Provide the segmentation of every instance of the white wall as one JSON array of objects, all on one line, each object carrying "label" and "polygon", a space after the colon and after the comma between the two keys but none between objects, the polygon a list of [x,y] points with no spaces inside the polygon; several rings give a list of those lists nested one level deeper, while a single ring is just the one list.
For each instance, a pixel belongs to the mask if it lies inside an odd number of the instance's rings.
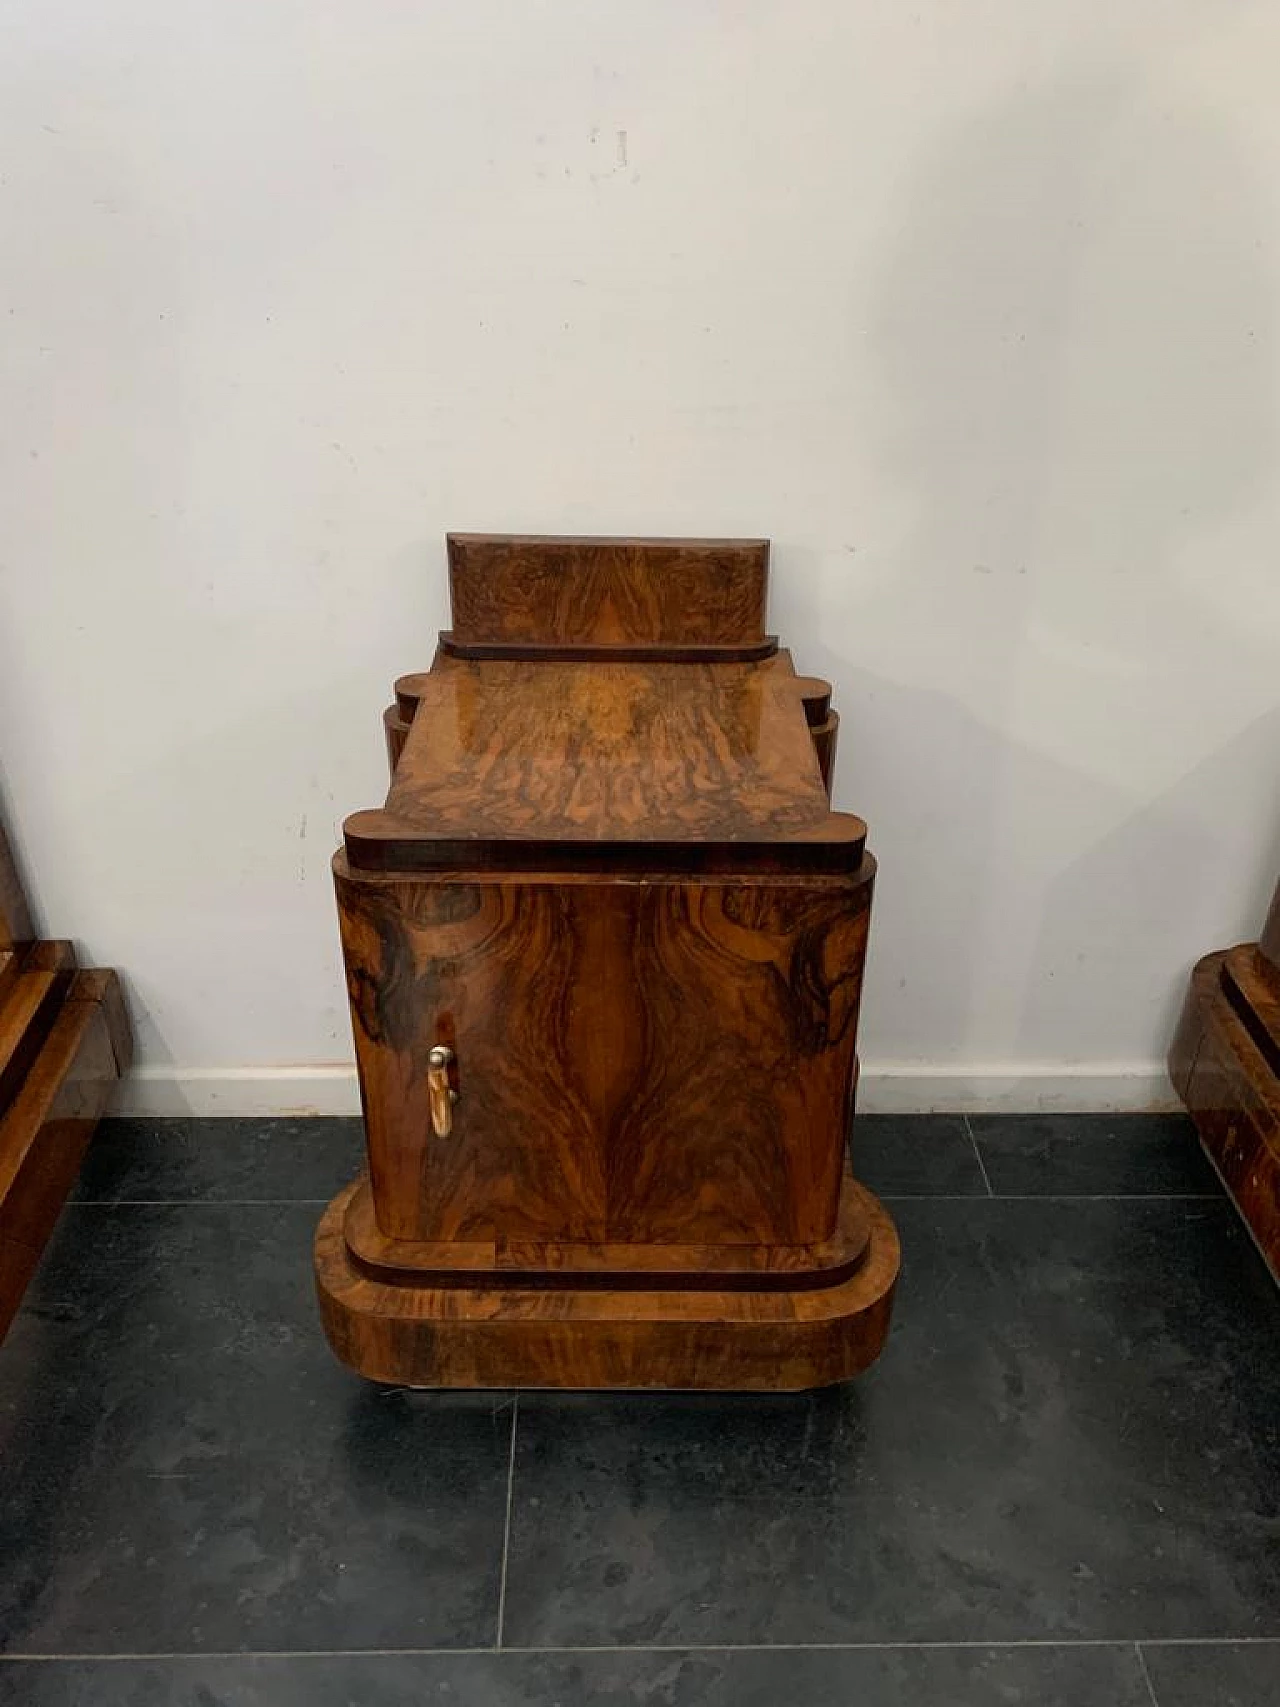
[{"label": "white wall", "polygon": [[43,922],[128,974],[145,1066],[134,1107],[350,1107],[349,1043],[327,866],[342,816],[384,790],[380,716],[394,674],[425,665],[445,613],[445,529],[769,534],[775,542],[772,616],[804,668],[833,677],[845,722],[837,799],[868,818],[881,869],[863,1033],[867,1104],[1135,1105],[1167,1094],[1159,1067],[1192,959],[1255,932],[1280,859],[1276,782],[1279,619],[1280,10],[1266,0],[787,0],[578,0],[0,0],[0,764]]}]

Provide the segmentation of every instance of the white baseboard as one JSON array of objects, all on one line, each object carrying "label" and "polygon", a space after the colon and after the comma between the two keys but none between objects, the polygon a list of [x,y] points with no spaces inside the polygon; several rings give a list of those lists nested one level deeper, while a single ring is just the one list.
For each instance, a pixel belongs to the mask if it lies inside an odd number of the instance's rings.
[{"label": "white baseboard", "polygon": [[340,1116],[360,1114],[360,1102],[354,1065],[336,1064],[315,1066],[198,1068],[189,1069],[160,1066],[136,1067],[117,1088],[107,1114],[150,1117],[213,1116]]},{"label": "white baseboard", "polygon": [[1162,1062],[1081,1064],[1029,1063],[1016,1067],[1004,1064],[944,1068],[914,1063],[867,1063],[860,1074],[857,1104],[860,1113],[962,1112],[966,1113],[1155,1112],[1181,1108]]},{"label": "white baseboard", "polygon": [[[860,1077],[858,1108],[865,1113],[958,1112],[1128,1112],[1172,1109],[1179,1106],[1162,1064],[1156,1062],[1065,1065],[1054,1063],[1003,1064],[945,1068],[916,1063],[865,1063]],[[349,1064],[271,1068],[243,1067],[192,1069],[147,1065],[134,1070],[118,1089],[110,1113],[145,1117],[355,1115],[361,1112],[355,1070]]]}]

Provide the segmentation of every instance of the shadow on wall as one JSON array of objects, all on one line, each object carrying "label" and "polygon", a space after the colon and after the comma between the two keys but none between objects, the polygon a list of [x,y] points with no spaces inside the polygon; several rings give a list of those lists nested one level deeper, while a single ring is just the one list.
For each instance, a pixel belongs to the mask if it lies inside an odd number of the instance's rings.
[{"label": "shadow on wall", "polygon": [[[1068,638],[1091,644],[1102,638],[1146,654],[1166,643],[1185,650],[1188,626],[1165,610],[1170,599],[1216,606],[1216,586],[1199,602],[1191,585],[1176,587],[1169,557],[1243,504],[1273,471],[1277,408],[1267,375],[1274,341],[1274,275],[1262,245],[1269,211],[1252,159],[1213,116],[1145,105],[1138,74],[1105,83],[1040,89],[944,141],[918,176],[907,199],[910,215],[886,281],[876,338],[886,371],[884,460],[921,498],[903,562],[926,567],[954,560],[957,535],[991,547],[980,567],[1024,582],[1003,606],[1008,639],[1015,640],[1033,612]],[[1103,607],[1080,595],[1080,584],[1107,593]]]},{"label": "shadow on wall", "polygon": [[[1046,973],[1027,989],[1017,1058],[1044,1059],[1070,1019],[1071,981],[1057,974],[1091,958],[1088,980],[1105,985],[1113,1004],[1119,994],[1143,1020],[1153,1056],[1161,1060],[1171,1041],[1193,962],[1208,952],[1258,937],[1280,867],[1280,799],[1266,802],[1267,825],[1243,885],[1237,873],[1215,868],[1221,839],[1205,815],[1206,800],[1228,821],[1236,802],[1245,802],[1258,776],[1273,772],[1280,745],[1280,707],[1242,730],[1228,747],[1217,750],[1153,800],[1147,802],[1065,870],[1047,894],[1034,963]],[[1239,912],[1241,922],[1222,937],[1214,932],[1224,908]],[[1092,942],[1082,945],[1077,921],[1088,912],[1095,920]]]},{"label": "shadow on wall", "polygon": [[[883,555],[893,572],[855,597],[854,621],[921,637],[888,666],[895,681],[850,682],[871,717],[853,736],[885,855],[893,834],[885,818],[914,816],[892,877],[929,915],[897,923],[916,935],[915,964],[957,959],[1012,928],[1023,933],[1019,987],[1010,990],[999,1041],[1010,1060],[1062,1056],[1063,1018],[1088,1059],[1115,1057],[1108,1021],[1135,1003],[1152,1058],[1162,1057],[1187,960],[1176,944],[1203,927],[1203,952],[1220,944],[1223,908],[1251,922],[1275,878],[1272,803],[1254,800],[1228,825],[1222,813],[1275,771],[1274,657],[1249,614],[1261,587],[1259,550],[1232,550],[1230,527],[1273,485],[1276,441],[1274,277],[1264,238],[1270,212],[1249,150],[1229,129],[1229,112],[1188,107],[1189,96],[1136,61],[1110,73],[1031,88],[934,143],[909,184],[873,331],[883,375],[880,452],[909,508],[906,534]],[[973,972],[953,969],[937,989],[925,1046],[973,1034]],[[1240,858],[1231,847],[1255,832],[1267,839],[1242,895],[1239,871],[1222,873],[1191,930],[1206,873]],[[1020,860],[1041,871],[1037,893],[1009,894]],[[831,633],[835,610],[817,613]]]}]

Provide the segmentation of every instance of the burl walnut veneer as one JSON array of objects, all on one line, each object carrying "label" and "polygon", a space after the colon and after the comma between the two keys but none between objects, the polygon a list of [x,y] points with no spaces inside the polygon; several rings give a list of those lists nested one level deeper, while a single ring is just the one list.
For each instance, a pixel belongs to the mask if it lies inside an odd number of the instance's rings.
[{"label": "burl walnut veneer", "polygon": [[1280,1276],[1280,885],[1259,941],[1206,956],[1195,968],[1168,1064],[1174,1085],[1192,1115],[1203,1144],[1278,1280]]},{"label": "burl walnut veneer", "polygon": [[369,1171],[329,1206],[316,1237],[316,1273],[325,1329],[337,1355],[369,1378],[425,1386],[799,1388],[842,1380],[875,1359],[885,1338],[900,1253],[891,1221],[845,1161],[857,1071],[855,1042],[874,870],[861,819],[829,807],[836,724],[827,683],[798,675],[764,628],[767,542],[451,536],[449,541],[453,621],[428,672],[401,677],[384,720],[392,778],[384,808],[351,816],[334,870],[368,1147]]}]

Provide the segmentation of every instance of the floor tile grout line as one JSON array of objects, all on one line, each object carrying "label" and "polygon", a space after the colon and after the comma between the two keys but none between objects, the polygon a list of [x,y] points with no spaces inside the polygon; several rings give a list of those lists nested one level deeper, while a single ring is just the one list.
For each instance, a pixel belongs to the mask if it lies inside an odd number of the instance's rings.
[{"label": "floor tile grout line", "polygon": [[1071,1193],[1057,1192],[1029,1193],[992,1193],[989,1197],[981,1193],[928,1193],[894,1192],[884,1190],[876,1194],[885,1202],[958,1202],[977,1203],[988,1201],[999,1203],[1060,1203],[1119,1202],[1142,1203],[1158,1202],[1221,1203],[1224,1199],[1219,1192],[1199,1193],[1166,1192]]},{"label": "floor tile grout line", "polygon": [[1280,1635],[1268,1636],[1156,1637],[1133,1640],[1121,1637],[1048,1637],[1012,1639],[943,1639],[908,1641],[733,1643],[606,1644],[564,1647],[531,1645],[505,1647],[502,1652],[514,1654],[665,1652],[799,1652],[803,1651],[876,1652],[905,1649],[922,1651],[1069,1648],[1084,1649],[1140,1647],[1146,1649],[1159,1647],[1280,1646]]},{"label": "floor tile grout line", "polygon": [[317,1208],[325,1208],[332,1199],[302,1199],[291,1197],[233,1199],[215,1198],[156,1199],[69,1199],[66,1206],[73,1209],[84,1208],[156,1207],[200,1208],[256,1206],[291,1206]]},{"label": "floor tile grout line", "polygon": [[395,1657],[536,1656],[618,1654],[705,1653],[709,1654],[830,1652],[837,1653],[992,1651],[1135,1649],[1146,1671],[1143,1649],[1163,1647],[1280,1647],[1280,1636],[1159,1637],[1137,1640],[1117,1637],[1081,1638],[1053,1637],[997,1640],[966,1640],[758,1643],[703,1643],[486,1646],[184,1651],[0,1653],[0,1665],[60,1662],[123,1663],[150,1661],[288,1660]]},{"label": "floor tile grout line", "polygon": [[967,1113],[963,1113],[962,1118],[986,1188],[987,1196],[993,1198],[995,1195],[989,1175],[971,1124],[970,1119]]},{"label": "floor tile grout line", "polygon": [[1134,1643],[1134,1650],[1140,1671],[1150,1699],[1151,1707],[1160,1707],[1156,1691],[1149,1672],[1141,1643]]},{"label": "floor tile grout line", "polygon": [[502,1551],[495,1651],[502,1651],[503,1645],[508,1566],[512,1521],[513,1491],[518,1423],[519,1391],[513,1397],[503,1542]]}]

